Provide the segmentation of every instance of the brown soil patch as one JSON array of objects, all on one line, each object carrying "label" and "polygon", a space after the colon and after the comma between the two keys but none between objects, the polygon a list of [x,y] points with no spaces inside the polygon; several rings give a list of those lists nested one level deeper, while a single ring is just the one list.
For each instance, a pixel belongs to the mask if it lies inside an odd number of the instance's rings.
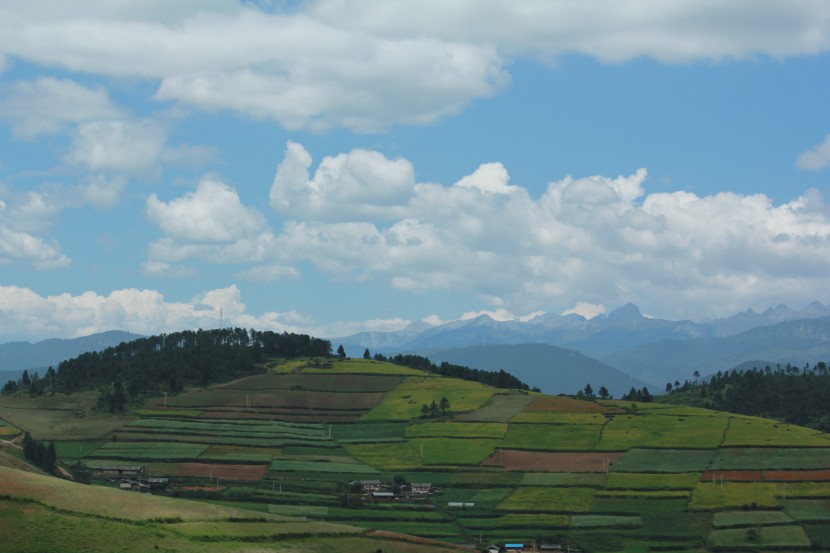
[{"label": "brown soil patch", "polygon": [[701,478],[701,482],[711,482],[713,479],[717,482],[721,481],[740,482],[757,482],[762,481],[762,475],[760,470],[715,470],[713,471],[706,471]]},{"label": "brown soil patch", "polygon": [[830,480],[830,470],[767,470],[763,472],[765,481],[826,481]]},{"label": "brown soil patch", "polygon": [[566,397],[550,396],[543,396],[538,398],[524,409],[529,412],[538,411],[574,413],[620,413],[622,410],[590,401],[584,401]]},{"label": "brown soil patch", "polygon": [[481,465],[494,466],[503,466],[506,470],[552,472],[605,472],[607,463],[613,463],[621,456],[623,452],[593,452],[589,453],[571,452],[566,453],[542,452],[506,449],[498,451],[484,461]]},{"label": "brown soil patch", "polygon": [[239,481],[257,481],[262,479],[268,471],[268,465],[236,464],[219,464],[197,463],[188,462],[190,463],[181,463],[177,472],[177,476],[188,477],[220,478],[224,480]]}]

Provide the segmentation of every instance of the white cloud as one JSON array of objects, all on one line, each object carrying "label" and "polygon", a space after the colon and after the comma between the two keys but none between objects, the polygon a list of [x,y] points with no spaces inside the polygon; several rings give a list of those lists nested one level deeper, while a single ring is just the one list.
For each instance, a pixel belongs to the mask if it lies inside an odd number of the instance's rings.
[{"label": "white cloud", "polygon": [[299,332],[321,337],[340,336],[363,331],[390,331],[405,328],[410,322],[403,319],[374,319],[361,322],[335,322],[317,326],[313,319],[296,311],[251,313],[243,301],[240,289],[235,285],[212,290],[199,294],[187,301],[169,301],[158,290],[120,289],[104,295],[89,291],[78,295],[64,294],[41,296],[29,288],[0,285],[0,334],[18,340],[36,340],[59,337],[71,338],[114,329],[119,329],[147,335],[179,331],[185,329],[216,328],[220,325],[284,332]]},{"label": "white cloud", "polygon": [[809,170],[819,170],[824,168],[830,166],[830,135],[827,135],[824,141],[803,153],[798,157],[795,163],[798,168]]},{"label": "white cloud", "polygon": [[98,121],[81,123],[73,135],[72,147],[65,159],[70,163],[84,166],[93,171],[115,171],[121,173],[140,175],[151,175],[159,171],[159,160],[166,138],[165,132],[156,124],[150,121],[136,122],[114,121]]},{"label": "white cloud", "polygon": [[247,280],[261,282],[276,282],[288,278],[297,278],[300,274],[297,268],[278,265],[266,265],[264,266],[258,266],[248,270],[238,273],[237,277]]},{"label": "white cloud", "polygon": [[58,243],[41,238],[38,234],[47,231],[57,210],[43,193],[31,192],[21,200],[11,205],[0,199],[0,265],[15,263],[29,264],[37,269],[46,270],[65,268],[71,265],[71,260],[62,253]]},{"label": "white cloud", "polygon": [[278,168],[270,192],[270,202],[275,211],[289,218],[334,221],[345,221],[387,219],[393,217],[397,206],[407,202],[412,193],[415,182],[413,167],[409,161],[401,159],[391,160],[377,152],[358,150],[323,159],[316,170],[313,178],[309,179],[309,170],[312,160],[310,155],[300,144],[289,142],[286,148],[285,158]]},{"label": "white cloud", "polygon": [[8,86],[6,96],[0,104],[0,118],[10,119],[15,136],[26,139],[32,139],[44,134],[51,134],[66,130],[67,126],[95,120],[120,118],[124,113],[110,101],[107,91],[100,87],[94,88],[86,87],[68,79],[58,79],[50,77],[40,77],[33,81],[18,81]]},{"label": "white cloud", "polygon": [[255,209],[244,206],[235,190],[226,184],[212,178],[206,178],[200,181],[195,191],[191,192],[180,198],[163,203],[154,193],[147,199],[147,214],[151,221],[156,224],[169,236],[180,241],[199,244],[212,243],[226,244],[235,242],[245,237],[256,234],[265,228],[265,218]]},{"label": "white cloud", "polygon": [[[651,0],[634,4],[609,0],[593,0],[575,4],[566,0],[511,3],[474,0],[406,2],[322,0],[268,13],[248,4],[229,1],[165,3],[64,3],[58,10],[52,2],[4,2],[0,8],[0,58],[14,56],[39,64],[84,73],[151,80],[160,83],[154,97],[206,110],[231,110],[255,117],[273,119],[289,130],[343,127],[363,132],[380,130],[399,124],[427,124],[460,111],[473,101],[495,95],[509,83],[508,66],[516,59],[526,57],[549,61],[573,53],[615,63],[647,56],[669,64],[751,58],[760,55],[782,57],[820,53],[830,49],[830,6],[822,0],[795,0],[788,2]],[[20,133],[47,132],[51,122],[20,125]]]}]

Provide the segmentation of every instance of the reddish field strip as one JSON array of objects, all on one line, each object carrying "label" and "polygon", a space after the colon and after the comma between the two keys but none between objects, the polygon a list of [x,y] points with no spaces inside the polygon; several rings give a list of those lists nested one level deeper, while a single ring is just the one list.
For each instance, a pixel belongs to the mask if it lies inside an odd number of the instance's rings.
[{"label": "reddish field strip", "polygon": [[260,480],[264,477],[268,470],[268,465],[232,464],[221,464],[193,463],[181,463],[176,476],[189,477],[219,478],[225,480],[255,481]]},{"label": "reddish field strip", "polygon": [[621,456],[623,452],[581,453],[577,452],[567,453],[542,452],[506,449],[498,451],[484,461],[481,465],[496,466],[504,466],[506,470],[552,472],[604,472],[608,463],[612,463]]},{"label": "reddish field strip", "polygon": [[769,481],[826,481],[830,480],[830,470],[766,470],[764,473],[764,480]]},{"label": "reddish field strip", "polygon": [[706,471],[701,478],[701,481],[706,482],[710,482],[714,479],[715,481],[748,482],[758,482],[763,480],[761,470],[716,470],[714,471]]},{"label": "reddish field strip", "polygon": [[619,408],[607,406],[592,402],[563,397],[541,396],[524,409],[528,412],[536,412],[541,411],[571,413],[619,413],[623,411]]}]

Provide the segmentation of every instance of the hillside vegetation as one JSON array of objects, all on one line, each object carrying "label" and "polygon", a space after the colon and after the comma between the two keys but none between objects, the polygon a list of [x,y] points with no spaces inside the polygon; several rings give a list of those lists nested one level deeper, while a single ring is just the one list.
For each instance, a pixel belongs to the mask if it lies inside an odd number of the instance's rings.
[{"label": "hillside vegetation", "polygon": [[[37,439],[55,440],[61,467],[79,476],[91,475],[95,485],[87,486],[37,474],[20,475],[9,467],[0,474],[0,510],[11,523],[0,526],[0,543],[18,543],[16,551],[52,551],[56,531],[79,540],[61,551],[105,551],[109,534],[136,541],[123,550],[220,551],[317,551],[450,551],[455,543],[482,547],[490,543],[520,542],[577,547],[582,551],[716,550],[729,549],[830,550],[830,436],[815,430],[755,417],[685,405],[602,400],[584,401],[456,379],[383,360],[322,357],[267,358],[254,374],[151,398],[117,416],[96,410],[96,393],[0,395],[0,411],[8,441],[24,430]],[[121,465],[144,467],[137,475],[107,475],[99,469]],[[167,478],[162,487],[151,487],[148,478]]]}]

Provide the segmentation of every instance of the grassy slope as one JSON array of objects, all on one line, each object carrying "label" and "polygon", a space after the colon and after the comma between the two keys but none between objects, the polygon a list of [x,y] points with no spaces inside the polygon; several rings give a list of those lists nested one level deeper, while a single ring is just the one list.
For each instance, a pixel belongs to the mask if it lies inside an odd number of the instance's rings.
[{"label": "grassy slope", "polygon": [[[323,551],[335,544],[343,551],[430,550],[400,541],[378,542],[376,537],[325,538],[326,532],[356,532],[355,525],[469,542],[480,537],[487,542],[567,535],[585,548],[600,551],[634,550],[658,535],[653,544],[684,549],[705,549],[706,544],[728,543],[733,535],[712,522],[716,512],[758,506],[783,514],[771,522],[756,516],[765,544],[802,546],[804,533],[816,535],[814,526],[827,519],[830,485],[809,482],[830,467],[829,437],[797,427],[690,407],[624,402],[587,402],[500,390],[372,361],[334,361],[330,367],[300,360],[273,366],[278,379],[260,376],[197,393],[214,402],[269,382],[274,394],[263,389],[259,415],[279,420],[284,389],[310,394],[308,404],[289,407],[312,418],[296,426],[256,419],[242,400],[226,407],[235,419],[209,417],[207,406],[187,395],[194,408],[180,414],[156,401],[151,410],[117,418],[100,416],[89,411],[91,397],[0,398],[13,423],[52,435],[57,413],[65,415],[62,437],[79,441],[61,443],[58,448],[80,458],[103,457],[109,451],[137,452],[135,459],[158,471],[184,470],[176,463],[159,459],[184,440],[207,447],[187,449],[203,468],[189,468],[197,485],[224,467],[223,479],[232,479],[233,469],[216,462],[240,460],[269,470],[263,481],[237,482],[214,494],[215,503],[176,500],[72,484],[40,475],[0,472],[0,495],[35,499],[37,503],[3,502],[2,514],[28,528],[64,525],[94,543],[107,543],[82,523],[93,517],[105,517],[131,540],[161,543],[170,551],[192,551],[197,543],[207,551],[260,551],[282,533],[279,543],[297,551]],[[412,505],[380,503],[359,509],[338,507],[344,481],[373,477],[389,483],[399,473],[411,482],[432,482],[443,487],[434,508],[418,512],[431,502]],[[713,482],[703,478],[705,471],[755,469],[759,480],[768,469],[805,469],[805,477],[784,487],[780,482]],[[297,435],[293,445],[246,445],[238,440],[259,428]],[[344,410],[357,406],[363,414],[357,423],[316,424],[314,414],[331,407]],[[327,375],[337,375],[350,389],[339,404],[329,406],[314,397],[314,390],[335,391],[322,380]],[[235,517],[268,517],[267,512],[323,517],[327,522],[294,521],[272,516],[270,521],[205,523]],[[450,399],[450,414],[422,418],[420,406],[443,397]],[[590,459],[617,459],[606,472],[575,473]],[[357,399],[382,388],[390,390],[370,408]],[[188,523],[161,526],[147,518],[180,518]],[[23,534],[0,528],[0,543]],[[447,502],[473,503],[469,510],[452,511]],[[777,519],[795,521],[785,530],[774,530]],[[117,445],[110,442],[108,432],[119,428]],[[25,551],[50,550],[46,541]],[[614,533],[614,539],[603,541],[604,532]],[[146,428],[147,432],[131,433],[123,430]]]}]

